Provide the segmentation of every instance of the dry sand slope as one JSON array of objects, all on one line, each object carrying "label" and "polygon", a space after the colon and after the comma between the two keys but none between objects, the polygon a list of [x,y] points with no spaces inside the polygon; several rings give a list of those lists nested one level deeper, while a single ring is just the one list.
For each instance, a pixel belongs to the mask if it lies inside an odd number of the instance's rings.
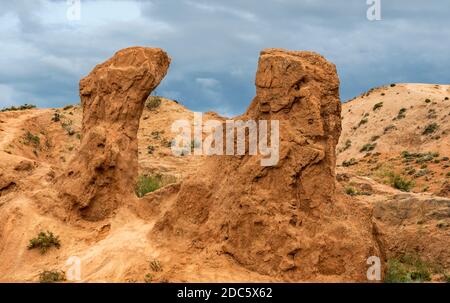
[{"label": "dry sand slope", "polygon": [[450,160],[450,85],[412,84],[395,84],[371,90],[365,94],[344,104],[342,114],[343,131],[338,146],[338,165],[342,165],[344,161],[350,162],[348,169],[373,178],[382,182],[386,172],[392,171],[414,181],[413,192],[430,192],[445,197],[450,197]]},{"label": "dry sand slope", "polygon": [[[300,195],[312,198],[304,200],[295,197],[304,175],[305,182],[314,182],[315,172],[322,172],[321,161],[328,163],[324,171],[333,166],[334,154],[329,154],[333,141],[326,142],[318,137],[330,131],[323,117],[329,115],[333,119],[334,111],[317,105],[322,100],[336,100],[336,91],[322,80],[333,78],[332,68],[321,57],[314,54],[281,53],[276,50],[269,50],[259,66],[272,65],[274,77],[283,72],[283,62],[291,62],[285,68],[295,67],[284,81],[286,88],[269,81],[274,87],[264,84],[273,74],[260,74],[257,96],[245,115],[252,117],[273,115],[281,120],[294,121],[301,131],[301,137],[286,123],[289,137],[282,137],[282,162],[277,168],[259,171],[259,162],[248,157],[222,160],[203,156],[174,157],[168,145],[172,137],[170,126],[177,119],[192,119],[193,113],[175,101],[164,99],[154,110],[144,109],[137,134],[139,174],[161,174],[175,182],[141,198],[127,198],[109,215],[101,219],[87,220],[70,204],[61,199],[58,184],[79,152],[82,130],[82,107],[73,106],[62,109],[37,109],[0,113],[0,281],[37,281],[40,271],[53,269],[68,270],[66,262],[72,255],[81,259],[81,281],[191,281],[364,281],[368,266],[365,262],[368,255],[380,255],[384,271],[387,260],[412,252],[439,268],[433,271],[433,279],[437,281],[450,269],[450,202],[446,191],[449,149],[449,101],[444,98],[450,95],[448,86],[400,84],[374,90],[369,94],[342,105],[342,134],[338,145],[335,190],[325,193],[331,200],[324,204],[309,187],[300,190]],[[38,250],[27,250],[28,241],[42,230],[50,230],[61,238],[61,247],[41,255]],[[412,193],[402,192],[388,184],[385,171],[391,171],[417,181]],[[408,163],[400,153],[405,150],[412,152],[439,152],[438,156],[416,162],[417,157]],[[267,107],[257,97],[273,95],[287,95],[280,103]],[[416,178],[404,171],[404,166],[414,166],[418,172],[423,164],[427,164],[428,174]],[[359,152],[363,145],[371,142],[372,136],[380,136],[373,151]],[[425,126],[434,122],[439,125],[432,133],[422,135]],[[303,125],[305,114],[317,117],[318,121]],[[158,272],[149,264],[157,259],[163,270]],[[342,167],[342,162],[354,158],[358,164]],[[309,113],[305,113],[300,101],[309,102]],[[324,160],[311,160],[306,155],[316,154]],[[213,113],[208,113],[205,118],[222,119]],[[298,83],[303,90],[291,91],[291,81],[294,89]],[[333,169],[323,177],[334,179]],[[402,107],[404,117],[394,119]],[[396,126],[385,133],[384,128],[392,124]],[[384,102],[375,111],[374,104]],[[351,140],[350,146],[345,148],[346,140]],[[368,121],[357,126],[364,117]],[[222,172],[219,179],[213,172]],[[423,193],[425,183],[430,187]],[[216,203],[217,195],[223,203]],[[356,191],[349,194],[348,187]]]}]

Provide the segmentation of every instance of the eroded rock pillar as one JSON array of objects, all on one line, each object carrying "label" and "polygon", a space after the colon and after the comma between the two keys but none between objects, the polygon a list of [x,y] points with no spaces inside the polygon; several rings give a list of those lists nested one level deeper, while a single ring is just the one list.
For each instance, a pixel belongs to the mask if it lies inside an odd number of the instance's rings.
[{"label": "eroded rock pillar", "polygon": [[82,216],[87,219],[94,220],[102,219],[112,213],[124,199],[129,199],[133,197],[135,180],[138,172],[138,147],[137,134],[139,126],[139,121],[147,98],[165,76],[170,63],[170,58],[163,50],[156,48],[130,47],[119,51],[112,57],[103,63],[96,66],[89,75],[81,80],[79,88],[83,112],[81,145],[79,152],[69,164],[67,170],[59,181],[61,197],[80,210]]}]

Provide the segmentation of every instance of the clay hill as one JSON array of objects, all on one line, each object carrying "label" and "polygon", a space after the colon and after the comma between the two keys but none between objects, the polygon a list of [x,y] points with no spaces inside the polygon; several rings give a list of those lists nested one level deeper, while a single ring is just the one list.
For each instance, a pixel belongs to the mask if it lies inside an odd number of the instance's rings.
[{"label": "clay hill", "polygon": [[[70,271],[70,257],[80,258],[82,282],[141,282],[350,281],[367,281],[368,257],[377,256],[381,258],[382,280],[393,280],[395,274],[408,281],[446,281],[450,273],[449,124],[449,85],[395,84],[375,89],[342,105],[339,98],[339,80],[334,65],[316,53],[268,49],[261,52],[256,74],[256,95],[245,113],[234,120],[278,120],[280,124],[280,159],[276,166],[260,166],[262,155],[218,156],[173,155],[170,147],[173,136],[171,126],[175,120],[186,119],[193,122],[193,113],[177,101],[155,96],[148,97],[170,69],[170,58],[163,50],[137,47],[122,50],[96,68],[80,82],[81,105],[70,105],[60,109],[13,108],[0,113],[0,281],[40,281],[44,272]],[[29,244],[42,231],[49,231],[58,238],[47,242],[43,253]],[[202,119],[226,120],[210,111]]]}]

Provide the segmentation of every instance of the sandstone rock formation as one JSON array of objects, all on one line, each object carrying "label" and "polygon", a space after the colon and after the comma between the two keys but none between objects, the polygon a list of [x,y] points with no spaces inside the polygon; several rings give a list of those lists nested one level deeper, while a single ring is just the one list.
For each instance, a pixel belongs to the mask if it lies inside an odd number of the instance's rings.
[{"label": "sandstone rock formation", "polygon": [[338,94],[339,82],[334,65],[315,53],[267,49],[261,53],[256,79],[256,95],[247,112],[234,120],[280,120],[280,159],[277,165],[264,167],[260,165],[260,156],[209,156],[201,170],[183,182],[174,205],[156,225],[153,236],[165,241],[184,243],[184,245],[202,250],[215,250],[219,253],[231,256],[238,264],[259,273],[282,277],[286,280],[361,280],[365,278],[367,257],[380,253],[373,238],[370,218],[361,211],[348,205],[342,205],[335,196],[335,148],[341,131],[340,116],[341,107]]},{"label": "sandstone rock formation", "polygon": [[66,173],[60,178],[61,196],[79,209],[85,218],[94,220],[103,218],[112,212],[123,201],[132,198],[138,169],[137,138],[140,117],[144,107],[145,100],[165,76],[170,63],[170,58],[163,50],[154,48],[130,47],[119,51],[110,59],[94,68],[89,75],[80,81],[80,94],[83,110],[82,133],[80,150],[68,166]]}]

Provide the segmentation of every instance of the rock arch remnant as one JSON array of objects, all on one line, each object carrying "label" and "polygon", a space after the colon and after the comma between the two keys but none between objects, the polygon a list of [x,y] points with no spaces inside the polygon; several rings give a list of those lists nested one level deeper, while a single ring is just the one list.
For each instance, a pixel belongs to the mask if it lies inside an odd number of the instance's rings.
[{"label": "rock arch remnant", "polygon": [[170,58],[163,50],[156,48],[130,47],[119,51],[112,57],[103,63],[96,66],[89,75],[80,81],[79,89],[83,112],[81,145],[79,152],[69,164],[66,171],[59,181],[60,196],[72,206],[78,208],[84,218],[91,220],[99,220],[109,215],[125,200],[133,197],[134,185],[138,169],[138,147],[137,134],[139,126],[139,121],[144,108],[146,98],[155,89],[166,74],[170,63]]}]

